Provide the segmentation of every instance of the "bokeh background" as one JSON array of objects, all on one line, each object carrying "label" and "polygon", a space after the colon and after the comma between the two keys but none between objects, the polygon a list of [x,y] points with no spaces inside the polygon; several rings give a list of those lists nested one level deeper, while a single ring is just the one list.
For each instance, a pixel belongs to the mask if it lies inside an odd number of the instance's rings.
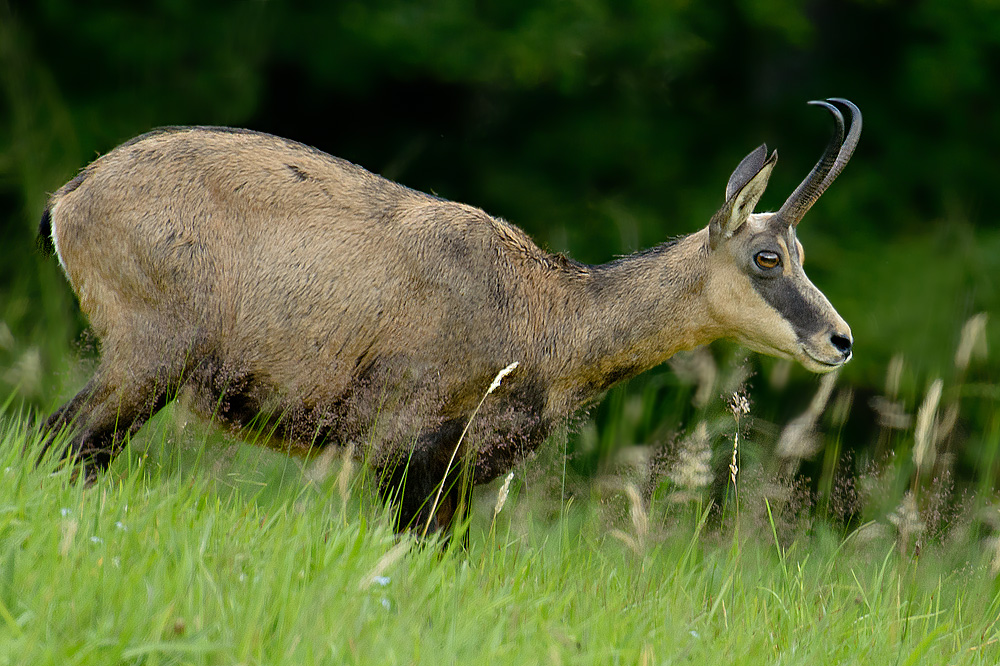
[{"label": "bokeh background", "polygon": [[[954,362],[964,323],[977,312],[997,313],[1000,302],[1000,230],[996,203],[1000,149],[1000,4],[991,1],[919,0],[724,0],[720,2],[576,0],[397,0],[203,3],[189,0],[101,3],[101,10],[73,0],[0,1],[0,397],[11,394],[30,409],[50,410],[82,384],[94,347],[57,263],[34,252],[36,225],[47,196],[93,158],[135,135],[161,125],[206,124],[248,127],[308,143],[415,188],[482,207],[523,227],[544,247],[593,264],[699,229],[721,203],[728,175],[745,154],[764,141],[782,155],[762,205],[774,210],[811,168],[829,137],[829,117],[804,102],[838,95],[852,99],[864,111],[864,131],[853,161],[799,227],[810,276],[853,327],[856,359],[840,375],[837,394],[849,413],[836,424],[838,446],[870,459],[913,444],[910,435],[887,436],[887,410],[911,416],[935,378],[944,379],[944,403],[963,405],[946,441],[949,470],[990,482],[997,452],[987,433],[998,433],[1000,321],[988,322],[969,366]],[[571,440],[580,470],[596,468],[621,445],[663,443],[694,422],[693,385],[664,366],[615,391]],[[710,350],[719,367],[749,367],[746,389],[758,424],[785,423],[803,410],[816,389],[816,377],[722,344]]]}]

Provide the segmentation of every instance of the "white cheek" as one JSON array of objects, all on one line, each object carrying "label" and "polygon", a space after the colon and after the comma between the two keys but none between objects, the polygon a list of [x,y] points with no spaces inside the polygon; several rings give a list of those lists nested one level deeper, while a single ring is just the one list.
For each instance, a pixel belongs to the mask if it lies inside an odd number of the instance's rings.
[{"label": "white cheek", "polygon": [[790,355],[798,349],[797,337],[791,324],[761,299],[745,322],[745,331],[746,343],[757,350],[773,355],[776,350]]},{"label": "white cheek", "polygon": [[734,271],[720,286],[718,293],[724,294],[717,308],[726,327],[726,337],[733,338],[745,346],[761,353],[782,357],[794,357],[799,347],[797,336],[791,323],[783,317],[760,296],[753,288],[746,277]]}]

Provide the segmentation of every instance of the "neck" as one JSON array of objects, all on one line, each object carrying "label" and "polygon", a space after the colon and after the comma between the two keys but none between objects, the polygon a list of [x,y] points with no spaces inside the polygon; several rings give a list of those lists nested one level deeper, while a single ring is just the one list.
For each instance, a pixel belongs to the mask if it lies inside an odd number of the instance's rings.
[{"label": "neck", "polygon": [[717,327],[708,313],[701,296],[704,285],[706,234],[705,230],[592,269],[587,274],[568,280],[569,301],[574,303],[573,321],[567,328],[559,350],[561,375],[557,383],[562,401],[569,409],[594,399],[614,384],[662,363],[678,351],[706,343],[718,337]]}]

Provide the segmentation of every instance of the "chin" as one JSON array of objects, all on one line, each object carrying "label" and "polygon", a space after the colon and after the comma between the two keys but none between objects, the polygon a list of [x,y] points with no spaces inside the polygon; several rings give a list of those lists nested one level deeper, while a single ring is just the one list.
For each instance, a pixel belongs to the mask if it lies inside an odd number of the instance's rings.
[{"label": "chin", "polygon": [[802,366],[813,373],[822,374],[836,370],[842,367],[850,360],[851,356],[844,358],[838,358],[836,361],[828,362],[818,359],[804,349],[794,356]]}]

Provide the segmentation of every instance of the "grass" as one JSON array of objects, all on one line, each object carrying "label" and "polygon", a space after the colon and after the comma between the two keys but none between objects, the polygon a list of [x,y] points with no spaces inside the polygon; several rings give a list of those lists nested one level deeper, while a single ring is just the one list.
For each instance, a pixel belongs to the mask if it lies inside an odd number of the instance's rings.
[{"label": "grass", "polygon": [[595,484],[568,503],[552,499],[550,487],[561,472],[558,451],[533,463],[552,469],[540,476],[519,469],[509,499],[493,521],[498,484],[479,491],[471,520],[471,547],[466,552],[391,534],[386,513],[373,503],[362,472],[344,489],[335,466],[322,474],[313,473],[319,462],[296,461],[255,447],[223,446],[198,428],[176,429],[183,415],[165,414],[93,486],[85,487],[48,459],[37,468],[30,463],[39,443],[21,415],[7,407],[0,428],[0,664],[555,663],[996,664],[1000,658],[1000,598],[988,551],[970,530],[955,529],[916,552],[902,548],[887,519],[845,531],[820,520],[790,531],[782,527],[781,508],[742,492],[740,511],[713,512],[710,503],[646,501],[624,474]]}]

